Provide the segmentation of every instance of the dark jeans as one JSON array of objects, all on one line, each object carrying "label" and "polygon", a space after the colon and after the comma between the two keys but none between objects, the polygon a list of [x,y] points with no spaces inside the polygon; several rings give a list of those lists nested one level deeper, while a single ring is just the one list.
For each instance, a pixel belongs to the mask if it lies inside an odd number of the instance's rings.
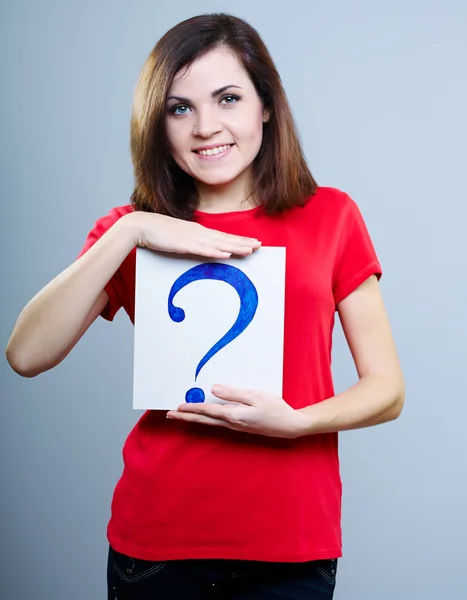
[{"label": "dark jeans", "polygon": [[107,575],[108,591],[108,600],[332,600],[336,581],[337,559],[322,560],[303,563],[273,563],[231,560],[188,560],[157,562],[135,559],[117,552],[110,547],[109,551]]}]

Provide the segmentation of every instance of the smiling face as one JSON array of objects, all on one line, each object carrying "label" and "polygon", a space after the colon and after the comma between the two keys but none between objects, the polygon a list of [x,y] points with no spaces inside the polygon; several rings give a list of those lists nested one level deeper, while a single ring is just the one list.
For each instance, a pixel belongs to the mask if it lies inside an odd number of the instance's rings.
[{"label": "smiling face", "polygon": [[253,84],[244,68],[231,50],[220,47],[194,61],[192,65],[176,75],[168,94],[166,128],[173,158],[181,169],[197,180],[198,188],[206,186],[246,185],[250,176],[252,164],[261,147],[263,126],[267,116]]}]

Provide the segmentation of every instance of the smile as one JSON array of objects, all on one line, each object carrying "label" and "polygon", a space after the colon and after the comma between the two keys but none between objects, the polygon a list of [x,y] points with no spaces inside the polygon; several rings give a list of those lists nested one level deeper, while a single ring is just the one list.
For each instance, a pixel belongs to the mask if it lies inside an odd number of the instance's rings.
[{"label": "smile", "polygon": [[222,145],[211,148],[196,150],[193,151],[201,158],[206,159],[216,159],[224,157],[230,150],[233,146],[233,144],[229,144],[225,145]]}]

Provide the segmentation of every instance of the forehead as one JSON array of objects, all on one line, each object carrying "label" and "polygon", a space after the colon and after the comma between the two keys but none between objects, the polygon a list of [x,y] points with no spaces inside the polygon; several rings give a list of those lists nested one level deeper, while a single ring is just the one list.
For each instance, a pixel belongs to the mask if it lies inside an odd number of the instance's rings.
[{"label": "forehead", "polygon": [[183,69],[175,75],[170,91],[171,94],[193,95],[198,94],[209,93],[226,85],[252,86],[249,76],[234,52],[227,48],[218,48],[196,59],[188,68]]}]

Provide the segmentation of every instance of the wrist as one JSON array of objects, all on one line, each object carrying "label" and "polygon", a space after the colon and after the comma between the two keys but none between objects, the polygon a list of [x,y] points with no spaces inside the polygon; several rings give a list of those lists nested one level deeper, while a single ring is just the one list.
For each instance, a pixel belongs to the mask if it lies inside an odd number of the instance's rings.
[{"label": "wrist", "polygon": [[314,421],[310,413],[302,408],[303,409],[296,409],[295,412],[296,417],[295,432],[295,437],[302,437],[313,434]]},{"label": "wrist", "polygon": [[142,213],[138,211],[135,211],[123,216],[116,222],[114,226],[118,231],[119,235],[124,239],[129,248],[130,252],[134,247],[142,245],[143,233],[143,224]]}]

